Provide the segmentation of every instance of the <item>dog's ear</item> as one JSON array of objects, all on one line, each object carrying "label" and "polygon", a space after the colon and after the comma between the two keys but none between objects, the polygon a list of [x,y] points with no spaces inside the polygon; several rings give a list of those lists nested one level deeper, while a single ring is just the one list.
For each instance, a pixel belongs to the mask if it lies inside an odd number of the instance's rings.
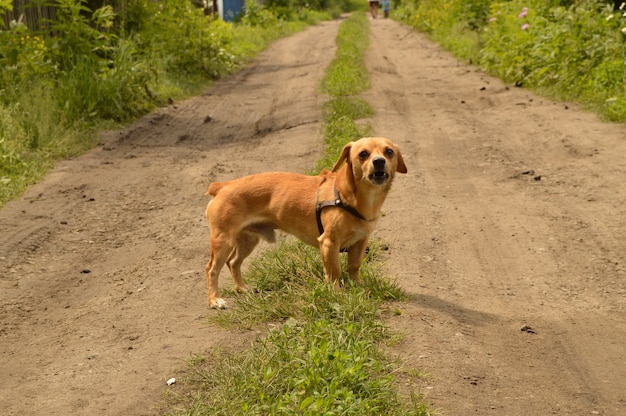
[{"label": "dog's ear", "polygon": [[339,158],[335,164],[332,170],[332,172],[336,172],[340,167],[344,161],[349,162],[349,157],[352,144],[352,142],[345,145]]},{"label": "dog's ear", "polygon": [[397,164],[396,171],[400,173],[407,173],[407,168],[403,159],[401,152],[398,149],[396,152],[398,160]]}]

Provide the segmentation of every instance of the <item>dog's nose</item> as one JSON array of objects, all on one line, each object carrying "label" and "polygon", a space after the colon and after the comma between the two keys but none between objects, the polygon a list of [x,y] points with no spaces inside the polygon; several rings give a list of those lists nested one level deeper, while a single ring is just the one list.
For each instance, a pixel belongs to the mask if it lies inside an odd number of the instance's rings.
[{"label": "dog's nose", "polygon": [[371,161],[376,169],[384,169],[386,161],[384,157],[380,156],[376,157]]}]

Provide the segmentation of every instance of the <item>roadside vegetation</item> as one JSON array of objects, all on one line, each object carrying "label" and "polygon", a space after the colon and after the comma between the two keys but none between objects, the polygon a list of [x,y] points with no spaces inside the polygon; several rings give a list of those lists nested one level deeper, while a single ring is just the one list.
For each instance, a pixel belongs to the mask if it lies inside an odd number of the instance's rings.
[{"label": "roadside vegetation", "polygon": [[[372,241],[362,268],[363,287],[352,286],[346,273],[341,274],[345,291],[338,292],[324,282],[322,262],[318,250],[288,238],[251,261],[246,276],[257,293],[237,295],[234,307],[213,316],[213,322],[228,328],[260,330],[261,334],[247,351],[214,351],[192,357],[183,386],[169,392],[170,399],[177,403],[171,415],[409,415],[425,416],[430,414],[420,396],[412,392],[399,393],[393,378],[399,367],[398,363],[385,355],[383,346],[398,342],[399,337],[382,323],[381,311],[384,302],[406,299],[407,295],[382,271],[384,245],[379,241]],[[357,127],[354,121],[370,115],[372,111],[366,102],[354,97],[370,85],[363,64],[363,55],[367,47],[369,25],[364,13],[355,13],[341,25],[337,40],[338,50],[336,58],[330,65],[322,87],[332,97],[325,107],[325,137],[329,163],[320,162],[322,167],[329,168],[346,143],[361,136],[369,127]],[[344,257],[342,271],[346,270]]]},{"label": "roadside vegetation", "polygon": [[3,17],[12,7],[12,0],[0,0],[0,206],[22,193],[26,186],[37,181],[60,159],[78,154],[96,144],[98,130],[129,122],[157,107],[204,90],[214,80],[234,72],[275,39],[357,7],[353,0],[305,1],[295,0],[272,0],[261,6],[254,1],[247,2],[245,15],[235,23],[229,23],[205,14],[189,0],[116,0],[91,11],[84,0],[56,0],[56,21],[42,21],[38,29],[29,28],[20,20],[5,24]]},{"label": "roadside vegetation", "polygon": [[575,101],[598,113],[609,121],[626,122],[626,7],[618,3],[596,0],[516,0],[504,1],[482,0],[396,0],[395,17],[423,32],[459,57],[473,63],[509,83],[527,88],[556,99]]}]

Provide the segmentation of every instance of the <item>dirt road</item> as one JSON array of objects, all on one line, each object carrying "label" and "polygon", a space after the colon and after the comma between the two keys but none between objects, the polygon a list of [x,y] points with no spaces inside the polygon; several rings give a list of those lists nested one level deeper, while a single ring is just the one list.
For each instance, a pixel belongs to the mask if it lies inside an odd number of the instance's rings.
[{"label": "dirt road", "polygon": [[[553,103],[521,89],[510,88],[470,67],[459,63],[421,35],[391,20],[371,21],[372,46],[367,59],[373,86],[365,95],[377,111],[371,122],[375,132],[399,142],[410,172],[397,178],[377,234],[390,244],[388,269],[414,297],[412,301],[391,306],[402,314],[387,313],[389,325],[405,334],[404,341],[390,350],[406,361],[397,379],[425,393],[429,403],[443,415],[626,415],[626,186],[626,128],[605,123],[572,105]],[[211,326],[204,317],[220,312],[207,310],[203,269],[208,257],[207,228],[203,216],[206,185],[212,180],[271,170],[306,171],[321,155],[319,79],[334,54],[338,22],[327,22],[272,45],[250,68],[218,84],[203,95],[158,111],[121,131],[105,133],[100,146],[82,157],[62,162],[46,179],[0,211],[0,407],[9,415],[125,414],[130,415],[157,414],[167,378],[175,377],[193,352],[246,345],[254,334],[228,332]],[[421,379],[405,376],[413,370],[426,372]]]}]

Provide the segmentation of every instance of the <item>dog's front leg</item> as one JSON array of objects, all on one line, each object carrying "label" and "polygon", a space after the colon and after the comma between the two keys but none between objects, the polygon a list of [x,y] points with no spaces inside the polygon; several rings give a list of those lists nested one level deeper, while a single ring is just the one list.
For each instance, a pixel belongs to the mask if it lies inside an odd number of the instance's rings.
[{"label": "dog's front leg", "polygon": [[358,284],[362,283],[359,272],[366,250],[368,243],[368,239],[364,237],[364,239],[357,242],[348,249],[348,262],[347,269],[349,277],[354,283]]},{"label": "dog's front leg", "polygon": [[331,238],[325,236],[326,232],[319,237],[321,257],[322,256],[323,265],[326,283],[329,284],[332,282],[336,290],[340,290],[340,283],[341,271],[339,251],[340,249],[339,244]]}]

